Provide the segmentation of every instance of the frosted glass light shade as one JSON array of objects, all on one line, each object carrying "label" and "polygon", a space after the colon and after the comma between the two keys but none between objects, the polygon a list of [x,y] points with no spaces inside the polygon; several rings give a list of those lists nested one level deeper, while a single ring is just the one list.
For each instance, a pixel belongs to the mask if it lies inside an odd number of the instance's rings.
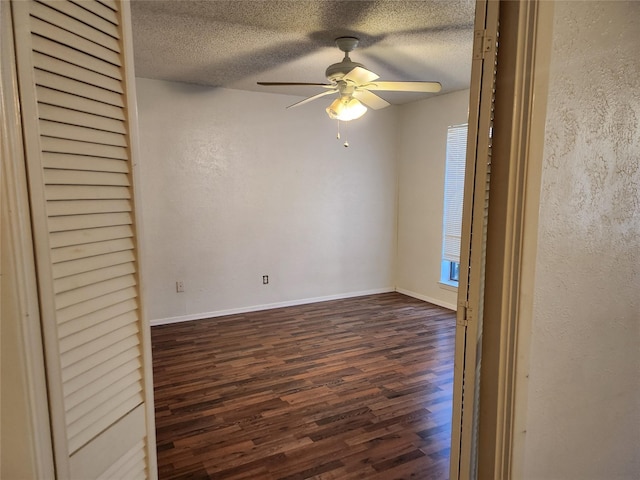
[{"label": "frosted glass light shade", "polygon": [[342,97],[335,100],[326,110],[330,118],[342,121],[348,121],[360,118],[366,113],[367,109],[360,101],[352,97]]}]

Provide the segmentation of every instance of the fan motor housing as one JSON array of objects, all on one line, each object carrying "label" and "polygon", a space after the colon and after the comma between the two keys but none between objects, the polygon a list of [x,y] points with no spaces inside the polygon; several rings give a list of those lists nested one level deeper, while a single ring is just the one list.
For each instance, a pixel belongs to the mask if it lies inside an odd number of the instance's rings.
[{"label": "fan motor housing", "polygon": [[345,75],[355,68],[360,67],[365,68],[363,64],[355,62],[346,59],[341,62],[337,63],[331,65],[326,69],[325,74],[328,80],[335,82],[339,81]]}]

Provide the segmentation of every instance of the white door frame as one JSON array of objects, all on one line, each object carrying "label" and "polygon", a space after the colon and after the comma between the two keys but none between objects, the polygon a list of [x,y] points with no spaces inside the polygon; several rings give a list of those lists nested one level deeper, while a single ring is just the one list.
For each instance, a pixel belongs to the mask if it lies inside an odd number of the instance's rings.
[{"label": "white door frame", "polygon": [[530,325],[532,316],[538,217],[545,125],[547,92],[554,2],[542,0],[532,0],[524,2],[502,1],[500,15],[500,47],[498,53],[495,106],[491,201],[489,207],[489,226],[487,246],[487,267],[485,281],[485,320],[483,336],[483,354],[481,371],[478,478],[521,478],[526,407]]},{"label": "white door frame", "polygon": [[[1,405],[3,410],[11,409],[7,415],[20,416],[12,410],[19,407],[25,411],[25,418],[12,419],[23,424],[10,433],[6,425],[2,425],[3,440],[1,460],[5,464],[0,472],[12,475],[26,475],[41,479],[55,478],[46,382],[38,297],[25,165],[20,103],[18,95],[13,26],[10,2],[1,1],[0,6],[0,156],[1,163],[0,178],[1,232],[1,274],[2,334],[14,329],[18,338],[8,358],[3,351],[2,361],[10,360],[13,377],[19,379],[21,383],[19,406],[13,403]],[[13,448],[24,448],[28,444],[29,452],[23,451],[20,458],[6,458]],[[3,388],[16,389],[17,384],[3,384]],[[7,440],[12,444],[7,448]]]},{"label": "white door frame", "polygon": [[[491,189],[488,216],[485,271],[482,284],[468,286],[472,292],[484,286],[482,310],[481,376],[478,405],[478,435],[474,440],[470,428],[462,429],[461,445],[471,445],[460,452],[458,476],[454,476],[453,463],[451,478],[521,478],[525,432],[523,426],[526,413],[529,332],[532,313],[532,297],[537,238],[537,225],[548,77],[553,19],[553,2],[541,0],[522,2],[500,0],[500,21],[491,163]],[[477,451],[477,460],[470,454]],[[457,413],[454,404],[454,421]]]},{"label": "white door frame", "polygon": [[[465,301],[484,287],[480,312],[472,312],[482,319],[481,346],[477,347],[468,341],[457,343],[456,360],[465,357],[465,367],[475,367],[481,355],[481,376],[478,405],[467,397],[467,405],[461,405],[462,385],[461,368],[456,369],[454,383],[458,396],[454,409],[452,427],[451,478],[521,478],[525,433],[523,428],[526,409],[529,342],[537,235],[537,224],[551,38],[553,19],[553,2],[541,0],[522,2],[500,0],[499,34],[491,164],[491,185],[487,234],[485,271],[480,283],[469,282],[467,294],[459,292],[459,307],[475,307]],[[476,439],[473,434],[474,408],[477,407],[478,427]],[[465,371],[464,375],[477,381],[473,372]],[[476,249],[471,256],[479,253]]]}]

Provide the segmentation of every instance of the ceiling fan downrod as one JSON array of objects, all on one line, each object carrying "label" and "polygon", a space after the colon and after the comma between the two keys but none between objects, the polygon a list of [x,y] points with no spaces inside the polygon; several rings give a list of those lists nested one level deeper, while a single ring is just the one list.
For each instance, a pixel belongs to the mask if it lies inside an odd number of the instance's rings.
[{"label": "ceiling fan downrod", "polygon": [[331,65],[326,69],[325,74],[328,80],[335,82],[339,81],[343,77],[352,70],[357,67],[365,68],[363,65],[357,62],[353,62],[350,58],[349,53],[357,47],[359,43],[359,39],[355,37],[340,37],[335,40],[335,42],[339,49],[345,53],[345,55],[342,61]]}]

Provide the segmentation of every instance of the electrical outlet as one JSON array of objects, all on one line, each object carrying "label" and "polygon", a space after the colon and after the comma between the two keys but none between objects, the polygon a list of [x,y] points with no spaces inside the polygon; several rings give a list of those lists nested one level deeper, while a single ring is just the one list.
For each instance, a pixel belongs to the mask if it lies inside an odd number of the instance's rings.
[{"label": "electrical outlet", "polygon": [[263,275],[262,280],[263,280],[263,284],[265,285],[269,283],[269,276],[267,275]]},{"label": "electrical outlet", "polygon": [[176,291],[177,293],[181,293],[184,292],[184,282],[182,281],[176,281]]}]

